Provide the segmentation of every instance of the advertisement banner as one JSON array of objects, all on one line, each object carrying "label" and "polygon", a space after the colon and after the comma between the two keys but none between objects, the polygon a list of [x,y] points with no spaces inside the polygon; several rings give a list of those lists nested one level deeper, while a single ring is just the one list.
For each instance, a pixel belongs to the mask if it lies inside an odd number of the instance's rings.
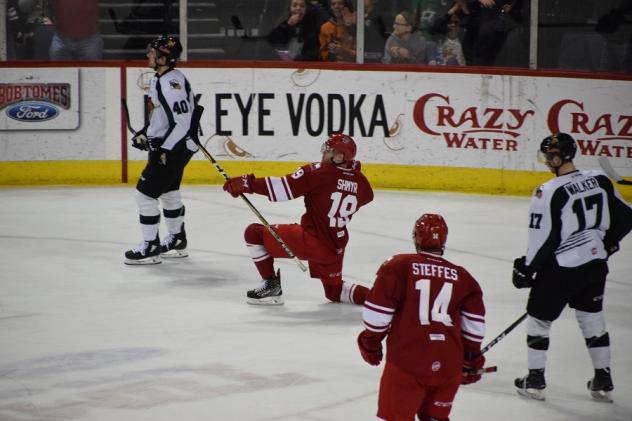
[{"label": "advertisement banner", "polygon": [[80,118],[78,69],[73,68],[46,69],[28,68],[5,69],[2,73],[2,81],[0,85],[0,130],[61,130],[75,129],[79,126]]},{"label": "advertisement banner", "polygon": [[[597,167],[597,157],[604,156],[625,175],[632,175],[632,83],[626,81],[592,80],[556,77],[340,70],[239,68],[233,69],[182,68],[206,109],[202,122],[203,139],[211,153],[222,159],[269,161],[309,161],[318,159],[320,145],[330,132],[345,132],[355,137],[359,144],[358,159],[369,163],[525,170],[544,170],[535,158],[541,139],[552,132],[565,131],[577,138],[579,149],[577,161],[581,167]],[[133,123],[137,128],[144,125],[143,97],[152,74],[148,69],[130,68],[128,72],[128,100]],[[143,159],[132,154],[131,159]]]}]

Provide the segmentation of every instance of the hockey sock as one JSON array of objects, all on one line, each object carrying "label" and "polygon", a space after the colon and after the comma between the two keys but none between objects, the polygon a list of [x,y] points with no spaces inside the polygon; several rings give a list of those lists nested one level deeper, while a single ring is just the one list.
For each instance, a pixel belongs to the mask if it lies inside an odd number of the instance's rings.
[{"label": "hockey sock", "polygon": [[160,212],[158,208],[158,200],[150,197],[136,190],[135,194],[135,198],[139,211],[139,216],[141,227],[142,236],[144,241],[154,241],[158,235],[160,219]]},{"label": "hockey sock", "polygon": [[166,227],[168,233],[173,234],[179,234],[182,228],[182,224],[184,219],[185,211],[185,207],[183,206],[180,208],[171,210],[163,208],[163,214]]},{"label": "hockey sock", "polygon": [[260,224],[251,224],[246,229],[244,233],[244,238],[250,255],[256,267],[260,274],[262,279],[268,279],[274,275],[274,261],[264,246],[263,233],[264,226]]},{"label": "hockey sock", "polygon": [[185,209],[181,199],[181,194],[179,190],[172,190],[160,196],[160,201],[162,205],[164,218],[167,232],[174,235],[180,233],[183,221],[184,221]]},{"label": "hockey sock", "polygon": [[368,288],[361,285],[343,282],[340,297],[340,302],[346,302],[359,305],[363,305],[369,290]]},{"label": "hockey sock", "polygon": [[527,321],[527,347],[528,369],[543,369],[546,365],[546,354],[549,347],[549,334],[552,322],[538,319],[529,315]]},{"label": "hockey sock", "polygon": [[606,330],[604,317],[602,311],[593,313],[576,310],[576,318],[585,339],[585,342],[595,369],[601,369],[610,367],[610,346],[609,335]]}]

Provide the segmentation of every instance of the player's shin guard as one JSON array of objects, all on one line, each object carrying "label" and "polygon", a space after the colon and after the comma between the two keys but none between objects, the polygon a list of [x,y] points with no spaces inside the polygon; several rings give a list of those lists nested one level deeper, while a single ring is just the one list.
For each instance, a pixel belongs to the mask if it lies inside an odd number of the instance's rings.
[{"label": "player's shin guard", "polygon": [[273,263],[275,262],[268,252],[264,245],[263,234],[264,226],[260,224],[251,224],[246,229],[244,233],[244,238],[250,255],[263,280],[268,279],[275,276]]}]

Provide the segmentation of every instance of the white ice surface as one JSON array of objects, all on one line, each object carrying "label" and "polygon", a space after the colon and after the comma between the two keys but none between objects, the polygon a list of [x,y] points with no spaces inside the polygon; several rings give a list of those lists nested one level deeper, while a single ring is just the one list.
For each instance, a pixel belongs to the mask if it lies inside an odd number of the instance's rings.
[{"label": "white ice surface", "polygon": [[[361,307],[326,302],[320,282],[307,277],[291,261],[280,260],[286,305],[272,308],[246,305],[245,291],[258,285],[258,277],[243,243],[243,228],[257,220],[241,200],[228,197],[219,187],[185,186],[183,190],[190,257],[153,266],[133,267],[123,265],[123,252],[141,239],[132,186],[111,188],[29,188],[0,190],[0,421],[121,421],[274,420],[341,421],[374,419],[380,370],[363,363],[354,343],[361,328]],[[412,251],[410,235],[413,222],[423,212],[439,212],[447,219],[450,231],[446,257],[468,268],[483,286],[488,313],[487,343],[523,313],[528,291],[514,289],[510,280],[512,260],[525,252],[527,199],[440,193],[377,191],[375,201],[359,212],[350,225],[350,240],[343,274],[346,280],[370,285],[381,261],[393,254]],[[497,365],[500,371],[458,391],[451,420],[522,420],[555,421],[632,420],[632,332],[631,321],[632,279],[632,240],[629,236],[611,261],[606,293],[606,317],[611,338],[615,404],[592,402],[585,385],[593,370],[572,310],[566,309],[552,328],[545,403],[527,400],[514,393],[513,379],[526,373],[525,323],[487,352],[488,365]],[[257,195],[252,200],[272,224],[297,221],[303,209],[301,200],[276,205]]]}]

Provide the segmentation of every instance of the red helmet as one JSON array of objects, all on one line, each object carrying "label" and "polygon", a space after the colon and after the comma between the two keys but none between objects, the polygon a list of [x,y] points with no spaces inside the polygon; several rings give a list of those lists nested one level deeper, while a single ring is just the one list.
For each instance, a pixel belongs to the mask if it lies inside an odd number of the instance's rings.
[{"label": "red helmet", "polygon": [[351,136],[343,134],[332,134],[330,138],[324,143],[321,149],[321,152],[331,149],[335,151],[343,153],[345,161],[350,161],[354,159],[356,154],[357,149],[355,142]]},{"label": "red helmet", "polygon": [[448,232],[448,228],[446,223],[442,216],[438,214],[423,214],[415,223],[413,231],[413,238],[417,251],[439,251],[443,252],[447,238]]}]

